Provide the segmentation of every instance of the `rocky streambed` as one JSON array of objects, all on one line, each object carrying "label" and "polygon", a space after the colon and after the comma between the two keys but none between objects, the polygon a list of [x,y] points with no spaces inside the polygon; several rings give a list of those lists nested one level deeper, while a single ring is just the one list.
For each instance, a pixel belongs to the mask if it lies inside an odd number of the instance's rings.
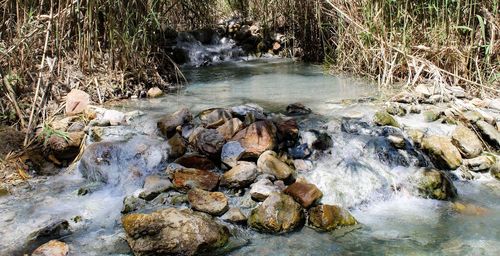
[{"label": "rocky streambed", "polygon": [[45,156],[56,166],[70,165],[55,176],[34,178],[21,188],[9,187],[9,195],[0,197],[1,254],[66,255],[117,255],[124,254],[147,255],[320,255],[416,253],[423,254],[473,254],[494,255],[499,248],[497,229],[492,228],[499,222],[499,119],[498,99],[470,99],[461,89],[421,85],[413,91],[401,93],[384,102],[363,94],[370,90],[351,81],[326,77],[309,66],[286,63],[248,65],[243,63],[241,74],[228,67],[207,69],[213,78],[207,82],[204,70],[192,72],[195,84],[180,94],[116,105],[113,110],[90,106],[80,109],[80,114],[55,121],[47,140]]}]

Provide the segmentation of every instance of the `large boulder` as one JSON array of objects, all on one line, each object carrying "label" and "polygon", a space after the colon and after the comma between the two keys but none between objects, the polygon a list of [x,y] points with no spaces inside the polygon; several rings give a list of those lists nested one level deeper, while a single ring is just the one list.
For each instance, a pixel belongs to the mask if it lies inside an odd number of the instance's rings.
[{"label": "large boulder", "polygon": [[196,147],[200,153],[204,154],[214,159],[218,159],[221,153],[222,148],[225,142],[224,138],[217,130],[213,129],[203,129],[198,133],[194,142]]},{"label": "large boulder", "polygon": [[218,184],[219,180],[219,176],[211,171],[194,169],[192,168],[187,168],[185,169],[181,169],[175,170],[172,174],[172,182],[174,186],[177,190],[183,191],[187,191],[193,188],[198,188],[210,191],[216,188]]},{"label": "large boulder", "polygon": [[226,186],[230,188],[243,188],[248,186],[253,183],[256,178],[258,173],[256,164],[249,162],[240,161],[232,168],[223,175],[220,182],[221,186]]},{"label": "large boulder", "polygon": [[449,138],[435,135],[431,135],[423,138],[422,141],[422,148],[428,155],[436,166],[440,168],[452,170],[457,169],[462,163],[462,158],[460,153],[458,149],[454,146]]},{"label": "large boulder", "polygon": [[244,157],[250,157],[257,158],[261,154],[267,150],[272,150],[276,145],[276,132],[277,130],[273,123],[269,121],[258,121],[253,123],[246,128],[238,132],[231,140],[238,141],[245,150]]},{"label": "large boulder", "polygon": [[160,130],[162,134],[168,138],[172,137],[176,132],[178,126],[181,126],[186,123],[190,122],[193,118],[192,114],[190,112],[187,108],[183,108],[183,109],[177,111],[171,114],[165,116],[160,119],[157,123],[157,125]]},{"label": "large boulder", "polygon": [[338,206],[334,205],[319,205],[310,209],[309,210],[309,225],[318,230],[323,231],[330,231],[335,229],[339,227],[355,225],[357,222],[355,218],[350,214],[350,212]]},{"label": "large boulder", "polygon": [[192,208],[198,211],[204,212],[213,215],[219,216],[225,213],[229,209],[228,204],[228,199],[223,193],[219,192],[211,192],[200,189],[194,188],[188,192],[187,197],[188,195],[188,200]]},{"label": "large boulder", "polygon": [[286,179],[290,177],[294,172],[292,168],[285,163],[278,159],[275,152],[271,151],[266,151],[258,158],[257,165],[259,172],[267,174],[270,174],[274,176],[278,179]]},{"label": "large boulder", "polygon": [[482,143],[475,133],[468,128],[462,125],[458,125],[454,131],[452,135],[452,142],[460,151],[465,158],[473,158],[481,154],[483,148]]},{"label": "large boulder", "polygon": [[253,228],[259,231],[273,233],[282,233],[291,231],[300,226],[304,223],[304,216],[302,207],[289,196],[285,194],[274,192],[260,205],[257,208],[253,209],[248,219],[248,225]]},{"label": "large boulder", "polygon": [[494,147],[498,150],[500,149],[500,133],[495,127],[488,123],[482,120],[481,120],[476,123],[476,124],[486,141],[488,142]]},{"label": "large boulder", "polygon": [[52,240],[37,248],[31,255],[34,256],[64,256],[68,255],[69,251],[69,247],[66,243],[58,241],[59,240]]},{"label": "large boulder", "polygon": [[283,192],[293,197],[297,202],[301,204],[302,207],[306,208],[310,207],[313,203],[317,202],[324,194],[318,189],[316,185],[305,182],[300,181],[296,181],[285,189]]},{"label": "large boulder", "polygon": [[122,217],[122,224],[127,236],[126,239],[134,254],[139,256],[146,255],[195,255],[203,253],[207,253],[223,246],[228,242],[229,232],[227,228],[219,224],[209,217],[205,215],[194,212],[188,209],[182,209],[168,208],[148,214],[130,214]]},{"label": "large boulder", "polygon": [[445,172],[438,170],[430,168],[422,168],[417,171],[413,176],[418,195],[428,198],[442,200],[448,200],[453,199],[457,197],[457,191],[451,179]]}]

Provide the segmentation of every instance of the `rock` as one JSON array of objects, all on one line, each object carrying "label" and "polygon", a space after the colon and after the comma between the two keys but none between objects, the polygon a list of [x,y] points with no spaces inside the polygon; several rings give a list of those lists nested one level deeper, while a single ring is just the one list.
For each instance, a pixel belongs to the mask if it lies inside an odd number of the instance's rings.
[{"label": "rock", "polygon": [[496,128],[484,121],[480,120],[481,121],[476,122],[476,124],[479,129],[485,140],[495,148],[498,150],[500,149],[500,133]]},{"label": "rock", "polygon": [[259,172],[273,175],[278,179],[287,179],[293,174],[294,170],[289,166],[285,163],[278,159],[275,152],[271,151],[267,151],[262,153],[258,159],[257,165]]},{"label": "rock", "polygon": [[432,109],[423,112],[424,120],[427,122],[433,122],[439,119],[441,115],[441,111],[436,109]]},{"label": "rock", "polygon": [[192,121],[193,117],[189,110],[186,108],[184,108],[180,110],[171,114],[165,116],[158,121],[157,125],[160,130],[162,134],[168,138],[172,137],[176,132],[177,127],[190,122]]},{"label": "rock", "polygon": [[385,109],[390,115],[405,116],[407,113],[409,111],[400,104],[396,103],[391,103],[393,104],[388,104]]},{"label": "rock", "polygon": [[308,160],[299,159],[295,159],[293,162],[295,169],[300,172],[301,171],[306,172],[312,170],[313,168],[314,167],[312,162]]},{"label": "rock", "polygon": [[276,145],[276,128],[272,122],[268,121],[257,121],[246,128],[237,133],[231,140],[238,141],[245,150],[243,157],[248,158],[252,157],[255,158],[259,157],[264,151],[268,150],[272,150]]},{"label": "rock", "polygon": [[382,110],[375,113],[374,118],[373,120],[376,125],[383,126],[389,126],[400,127],[399,123],[395,120],[393,116],[388,113],[387,111],[383,110]]},{"label": "rock", "polygon": [[80,145],[86,133],[82,132],[73,132],[67,133],[55,134],[49,137],[45,142],[48,148],[53,151],[53,154],[56,155],[58,160],[73,160],[80,152]]},{"label": "rock", "polygon": [[66,243],[58,241],[59,240],[52,240],[37,248],[31,255],[34,256],[64,256],[68,255],[69,251],[69,247]]},{"label": "rock", "polygon": [[454,170],[458,168],[462,163],[462,158],[458,149],[452,144],[450,139],[445,137],[432,135],[423,138],[422,143],[422,148],[428,155],[433,162],[437,167],[445,169]]},{"label": "rock", "polygon": [[447,88],[454,97],[459,98],[465,98],[465,91],[462,87],[456,86],[451,86]]},{"label": "rock", "polygon": [[334,205],[319,205],[309,209],[309,225],[318,230],[323,231],[331,231],[337,228],[345,226],[349,226],[357,224],[356,219],[346,210],[338,206]]},{"label": "rock", "polygon": [[488,108],[493,109],[499,111],[500,111],[500,99],[498,98],[490,100],[488,104]]},{"label": "rock", "polygon": [[290,119],[286,120],[280,120],[276,122],[275,123],[278,133],[279,137],[279,141],[284,142],[284,143],[286,147],[293,146],[298,139],[299,135],[299,130],[298,125],[295,119]]},{"label": "rock", "polygon": [[221,186],[226,186],[230,188],[244,188],[248,186],[253,183],[257,176],[257,167],[254,163],[250,162],[246,162],[240,161],[231,169],[225,173],[222,177],[220,183]]},{"label": "rock", "polygon": [[387,137],[387,138],[394,147],[399,149],[403,149],[405,146],[406,145],[405,140],[404,138],[397,136],[391,135]]},{"label": "rock", "polygon": [[228,204],[228,199],[223,193],[219,192],[210,192],[200,189],[194,188],[189,191],[187,195],[188,195],[188,200],[192,208],[198,211],[204,212],[213,215],[219,216],[225,213],[229,209]]},{"label": "rock", "polygon": [[80,90],[76,89],[72,89],[67,95],[66,98],[66,102],[65,111],[67,116],[76,115],[81,113],[86,109],[90,102],[90,95]]},{"label": "rock", "polygon": [[221,216],[221,219],[227,222],[235,224],[243,224],[247,222],[247,218],[242,212],[239,208],[229,208],[229,209],[225,214]]},{"label": "rock", "polygon": [[442,200],[448,200],[453,199],[457,197],[457,191],[450,178],[445,172],[430,168],[422,168],[415,173],[413,177],[416,181],[416,187],[419,195],[428,198]]},{"label": "rock", "polygon": [[56,220],[58,221],[51,222],[43,227],[30,233],[26,239],[24,246],[25,251],[29,251],[30,252],[34,250],[38,247],[50,241],[55,239],[59,239],[72,233],[70,229],[69,222],[65,220]]},{"label": "rock", "polygon": [[221,161],[231,167],[234,167],[238,161],[242,158],[245,152],[245,150],[238,141],[230,141],[223,145],[221,156]]},{"label": "rock", "polygon": [[416,145],[420,146],[424,137],[424,132],[418,129],[408,129],[407,131],[407,135],[411,138],[415,145]]},{"label": "rock", "polygon": [[292,148],[289,148],[288,150],[288,154],[291,158],[296,159],[303,159],[309,157],[312,153],[310,149],[309,148],[307,143],[304,143]]},{"label": "rock", "polygon": [[9,195],[10,194],[9,191],[6,187],[2,186],[0,186],[0,197]]},{"label": "rock", "polygon": [[175,170],[172,175],[172,182],[174,186],[177,190],[183,191],[187,191],[193,188],[199,188],[205,190],[211,191],[217,187],[219,180],[219,176],[216,174],[210,171],[189,168],[185,169]]},{"label": "rock", "polygon": [[498,157],[497,157],[496,161],[492,166],[490,169],[490,174],[498,180],[500,180],[500,158]]},{"label": "rock", "polygon": [[161,193],[166,191],[172,188],[172,184],[168,178],[155,175],[150,175],[145,178],[145,182],[143,188],[143,192],[139,193],[139,198],[145,199],[145,200],[149,201],[153,199]]},{"label": "rock", "polygon": [[186,153],[187,149],[187,144],[180,134],[176,133],[176,134],[169,139],[168,138],[168,143],[170,147],[169,154],[169,158],[174,159],[178,158],[182,156]]},{"label": "rock", "polygon": [[301,103],[295,103],[291,104],[286,107],[286,111],[287,115],[293,116],[304,115],[310,114],[312,112],[310,108],[308,108]]},{"label": "rock", "polygon": [[150,88],[147,92],[147,96],[150,98],[155,98],[159,97],[163,95],[163,91],[159,88],[157,87],[154,87]]},{"label": "rock", "polygon": [[414,90],[415,90],[416,93],[422,97],[428,97],[436,93],[436,89],[435,86],[423,84],[420,84],[416,86]]},{"label": "rock", "polygon": [[412,103],[415,101],[414,97],[411,93],[407,92],[402,92],[396,95],[391,98],[391,101],[401,103]]},{"label": "rock", "polygon": [[203,170],[212,170],[216,168],[215,164],[209,159],[206,157],[201,155],[195,154],[191,154],[189,155],[185,155],[175,160],[174,163],[181,165],[187,168],[191,168]]},{"label": "rock", "polygon": [[477,172],[485,171],[489,171],[492,166],[496,163],[496,161],[495,157],[488,155],[483,155],[470,159],[468,159],[464,160],[464,164],[469,170]]},{"label": "rock", "polygon": [[232,119],[232,116],[230,112],[224,109],[220,108],[214,108],[212,109],[204,110],[198,115],[204,127],[209,128],[216,128],[222,125],[227,121]]},{"label": "rock", "polygon": [[487,209],[473,204],[468,203],[455,202],[451,203],[452,209],[461,214],[472,216],[484,216],[491,212]]},{"label": "rock", "polygon": [[278,192],[273,192],[264,202],[252,211],[248,219],[248,225],[253,228],[259,231],[273,233],[282,233],[291,231],[303,224],[304,220],[304,215],[302,209],[302,207],[289,196]]},{"label": "rock", "polygon": [[129,213],[137,210],[143,208],[146,204],[146,202],[142,199],[140,199],[134,196],[126,196],[123,201],[123,204],[121,212],[123,214]]},{"label": "rock", "polygon": [[113,110],[106,110],[103,115],[101,119],[101,121],[109,121],[110,125],[113,126],[121,125],[126,124],[126,118],[125,114],[119,111]]},{"label": "rock", "polygon": [[237,118],[232,118],[232,119],[226,122],[220,126],[216,129],[224,138],[225,140],[229,140],[238,132],[243,128],[243,122]]},{"label": "rock", "polygon": [[466,158],[472,158],[477,156],[481,154],[483,150],[482,142],[480,140],[473,131],[466,127],[462,125],[458,125],[455,129],[452,135],[452,142],[460,151],[462,155]]},{"label": "rock", "polygon": [[251,185],[250,194],[252,199],[256,201],[264,201],[271,193],[276,192],[280,192],[281,190],[268,179],[259,179],[257,182]]},{"label": "rock", "polygon": [[217,130],[213,129],[204,129],[197,134],[194,144],[200,153],[206,155],[210,158],[219,159],[222,149],[222,148],[225,143],[225,141],[223,137]]},{"label": "rock", "polygon": [[251,115],[257,120],[264,120],[266,117],[263,112],[263,108],[255,104],[244,104],[246,105],[235,106],[230,108],[230,111],[232,115],[240,118],[244,118],[249,115]]},{"label": "rock", "polygon": [[301,204],[302,207],[306,208],[310,207],[313,203],[317,202],[324,195],[316,186],[316,185],[304,182],[296,181],[296,182],[287,187],[283,192],[293,197],[297,202]]},{"label": "rock", "polygon": [[167,208],[148,214],[129,214],[122,217],[122,224],[127,235],[126,239],[135,256],[136,255],[195,255],[209,252],[222,247],[228,242],[229,232],[227,228],[217,223],[211,218],[202,214],[196,213],[188,209],[183,209]]},{"label": "rock", "polygon": [[484,119],[482,115],[479,112],[475,111],[468,111],[464,113],[463,116],[467,121],[473,124],[479,121]]}]

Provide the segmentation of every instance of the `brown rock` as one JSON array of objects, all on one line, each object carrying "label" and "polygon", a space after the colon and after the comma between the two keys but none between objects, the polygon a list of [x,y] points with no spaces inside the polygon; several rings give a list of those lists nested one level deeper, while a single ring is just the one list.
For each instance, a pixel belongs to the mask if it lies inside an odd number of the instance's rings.
[{"label": "brown rock", "polygon": [[191,168],[203,170],[211,170],[215,169],[215,165],[211,160],[204,156],[196,154],[189,154],[191,155],[186,155],[179,158],[173,162],[181,165],[187,168]]},{"label": "brown rock", "polygon": [[224,138],[217,130],[213,129],[204,129],[198,133],[194,142],[195,145],[199,152],[208,156],[209,157],[216,159],[220,158],[220,154],[223,146],[224,146],[225,142]]},{"label": "brown rock", "polygon": [[226,122],[222,125],[217,128],[217,131],[227,140],[231,139],[233,136],[243,128],[243,122],[237,118],[232,118],[232,119]]},{"label": "brown rock", "polygon": [[46,142],[45,142],[49,149],[53,151],[54,155],[56,155],[58,160],[72,160],[79,154],[80,150],[80,145],[85,135],[85,132],[72,132],[70,133],[66,133],[59,135],[54,134],[48,138]]},{"label": "brown rock", "polygon": [[55,240],[51,240],[37,248],[31,255],[34,256],[65,256],[67,255],[69,251],[69,247],[66,243]]},{"label": "brown rock", "polygon": [[301,204],[302,207],[307,208],[320,199],[323,195],[321,191],[313,184],[302,182],[295,182],[286,188],[283,192],[293,197],[297,202]]},{"label": "brown rock", "polygon": [[232,188],[243,188],[248,186],[253,183],[253,182],[257,176],[258,172],[257,171],[257,167],[254,163],[250,162],[246,162],[240,161],[231,169],[224,174],[221,179],[221,186],[226,186]]},{"label": "brown rock", "polygon": [[184,108],[180,110],[171,114],[165,116],[158,121],[157,125],[160,130],[162,134],[168,138],[172,137],[176,132],[177,127],[189,122],[193,119],[193,117],[189,110],[186,108]]},{"label": "brown rock", "polygon": [[221,216],[221,219],[225,221],[230,223],[239,224],[246,223],[247,219],[247,218],[242,212],[239,208],[230,208],[225,214]]},{"label": "brown rock", "polygon": [[86,93],[83,91],[77,89],[73,89],[67,94],[66,101],[66,106],[65,111],[67,116],[76,115],[82,113],[90,103],[90,95]]},{"label": "brown rock", "polygon": [[343,226],[348,226],[357,224],[356,219],[346,210],[338,206],[332,205],[319,205],[314,207],[309,210],[309,224],[313,227],[322,231],[330,231]]},{"label": "brown rock", "polygon": [[188,192],[188,200],[192,208],[198,211],[204,212],[213,215],[219,216],[225,213],[229,209],[228,204],[228,199],[223,193],[219,192],[210,192],[195,188]]},{"label": "brown rock", "polygon": [[245,147],[245,153],[243,157],[259,157],[263,152],[267,150],[271,150],[275,147],[276,143],[276,128],[272,122],[268,121],[260,121],[253,123],[245,129],[241,130],[231,139],[239,142],[244,149]]},{"label": "brown rock", "polygon": [[187,149],[187,144],[184,140],[180,134],[176,133],[175,135],[171,137],[168,141],[169,146],[170,144],[169,158],[173,159],[178,158],[182,156],[186,153]]},{"label": "brown rock", "polygon": [[223,247],[228,241],[229,235],[229,231],[226,227],[219,224],[207,216],[188,209],[181,210],[173,208],[168,208],[148,214],[130,214],[122,216],[122,224],[127,235],[127,241],[134,254],[139,256],[152,255],[191,255],[206,254],[215,249]]},{"label": "brown rock", "polygon": [[217,186],[219,179],[218,175],[210,171],[189,168],[185,169],[176,170],[172,175],[172,182],[175,188],[181,191],[187,191],[193,188],[199,188],[205,190],[211,191]]},{"label": "brown rock", "polygon": [[211,108],[213,109],[209,109],[202,111],[199,115],[199,117],[204,127],[209,128],[216,128],[222,125],[232,118],[231,114],[228,110],[220,108]]}]

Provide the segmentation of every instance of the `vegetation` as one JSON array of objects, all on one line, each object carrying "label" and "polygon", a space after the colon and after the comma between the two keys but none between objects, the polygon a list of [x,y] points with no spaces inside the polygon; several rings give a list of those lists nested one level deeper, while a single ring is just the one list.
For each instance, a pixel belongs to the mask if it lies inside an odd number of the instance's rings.
[{"label": "vegetation", "polygon": [[96,102],[116,97],[128,97],[140,90],[154,86],[165,87],[178,77],[167,45],[175,39],[176,31],[215,27],[220,19],[236,15],[247,17],[259,23],[266,33],[279,33],[285,36],[287,55],[292,56],[301,51],[305,61],[324,62],[330,71],[360,74],[378,81],[381,86],[400,84],[411,86],[421,82],[430,82],[439,85],[460,85],[480,95],[498,95],[500,79],[500,4],[498,0],[428,0],[424,1],[396,0],[212,0],[149,0],[145,1],[99,0],[0,0],[0,92],[3,96],[0,102],[1,122],[30,130],[48,115],[60,111],[64,94],[72,88],[83,88],[91,94]]}]

